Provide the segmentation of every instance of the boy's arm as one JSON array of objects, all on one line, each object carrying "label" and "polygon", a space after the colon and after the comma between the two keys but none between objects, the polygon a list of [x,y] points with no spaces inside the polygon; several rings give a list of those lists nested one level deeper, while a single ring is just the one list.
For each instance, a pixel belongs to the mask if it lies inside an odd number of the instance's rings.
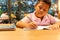
[{"label": "boy's arm", "polygon": [[60,30],[60,21],[59,21],[54,24],[49,26],[50,29],[53,30]]},{"label": "boy's arm", "polygon": [[21,28],[23,28],[27,26],[27,23],[26,23],[22,21],[18,21],[16,24],[16,27]]}]

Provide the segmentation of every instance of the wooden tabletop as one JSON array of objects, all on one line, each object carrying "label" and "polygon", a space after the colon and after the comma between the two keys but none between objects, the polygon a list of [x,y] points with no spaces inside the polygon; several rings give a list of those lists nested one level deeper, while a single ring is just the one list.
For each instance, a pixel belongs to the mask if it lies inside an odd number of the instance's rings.
[{"label": "wooden tabletop", "polygon": [[0,31],[0,40],[60,40],[60,30],[23,30],[18,28],[17,27],[15,31]]}]

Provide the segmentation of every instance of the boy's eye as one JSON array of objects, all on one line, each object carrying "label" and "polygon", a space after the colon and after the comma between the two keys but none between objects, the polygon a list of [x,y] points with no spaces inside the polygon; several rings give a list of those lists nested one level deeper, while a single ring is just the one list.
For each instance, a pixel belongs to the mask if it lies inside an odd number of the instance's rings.
[{"label": "boy's eye", "polygon": [[39,9],[42,9],[42,7],[39,7]]},{"label": "boy's eye", "polygon": [[44,8],[43,11],[46,11]]},{"label": "boy's eye", "polygon": [[39,6],[39,9],[42,9],[43,11],[47,11],[46,10]]}]

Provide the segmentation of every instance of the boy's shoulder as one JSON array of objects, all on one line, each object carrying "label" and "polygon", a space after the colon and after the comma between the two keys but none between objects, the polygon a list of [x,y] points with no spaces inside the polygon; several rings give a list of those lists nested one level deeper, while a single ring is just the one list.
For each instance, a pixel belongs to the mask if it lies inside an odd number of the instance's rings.
[{"label": "boy's shoulder", "polygon": [[52,17],[54,17],[52,15],[48,14],[47,15],[47,16]]},{"label": "boy's shoulder", "polygon": [[35,15],[35,11],[33,12],[28,14],[27,16],[34,16]]}]

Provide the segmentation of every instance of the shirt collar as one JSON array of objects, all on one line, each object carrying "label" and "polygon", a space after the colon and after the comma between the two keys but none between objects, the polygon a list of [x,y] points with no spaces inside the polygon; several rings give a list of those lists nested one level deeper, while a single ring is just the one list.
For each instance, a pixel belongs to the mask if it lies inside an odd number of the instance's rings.
[{"label": "shirt collar", "polygon": [[35,12],[34,10],[33,15],[33,19],[36,20],[41,18],[36,17]]},{"label": "shirt collar", "polygon": [[[33,13],[33,19],[36,20],[41,19],[37,17],[35,15],[35,10]],[[47,13],[44,17],[44,18],[47,17]]]}]

